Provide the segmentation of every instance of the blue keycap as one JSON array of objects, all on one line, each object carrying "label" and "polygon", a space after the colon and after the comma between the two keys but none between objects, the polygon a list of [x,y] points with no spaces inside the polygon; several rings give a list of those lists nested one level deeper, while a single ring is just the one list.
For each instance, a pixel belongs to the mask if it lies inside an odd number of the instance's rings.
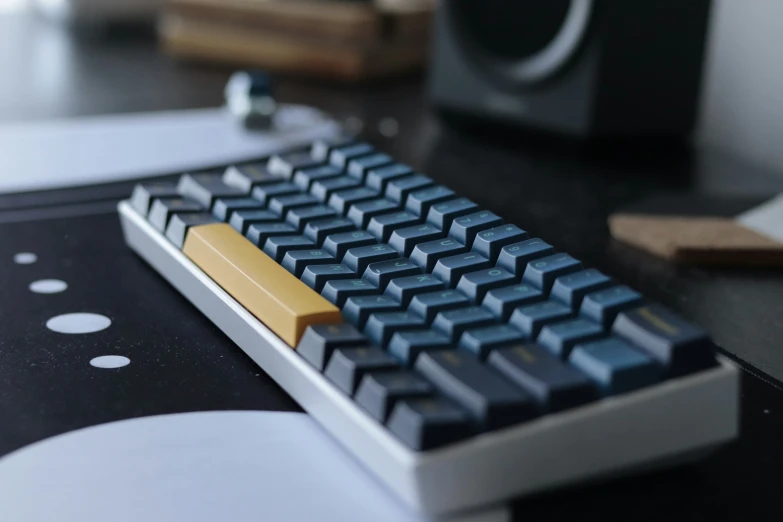
[{"label": "blue keycap", "polygon": [[289,210],[286,215],[286,221],[293,226],[299,231],[302,231],[309,222],[336,216],[336,212],[332,209],[324,205],[313,205]]},{"label": "blue keycap", "polygon": [[385,198],[378,198],[357,203],[351,206],[347,216],[358,228],[366,228],[371,218],[383,214],[393,212],[399,210],[399,206],[395,203]]},{"label": "blue keycap", "polygon": [[390,164],[393,160],[389,155],[381,153],[377,153],[365,156],[364,156],[350,160],[347,166],[347,171],[349,175],[363,181],[367,172],[371,169],[376,168]]},{"label": "blue keycap", "polygon": [[356,296],[347,298],[342,308],[342,316],[349,322],[362,329],[370,315],[376,313],[401,311],[401,307],[396,301],[389,297],[380,295],[374,295],[370,296]]},{"label": "blue keycap", "polygon": [[372,263],[400,258],[396,251],[386,244],[378,244],[352,248],[348,250],[342,260],[344,264],[359,274],[363,274],[367,267]]},{"label": "blue keycap", "polygon": [[639,389],[656,383],[659,379],[660,369],[651,358],[622,340],[614,338],[610,338],[585,344],[576,345],[569,358],[570,363],[594,380],[604,395],[612,395]]},{"label": "blue keycap", "polygon": [[525,283],[500,288],[488,291],[485,296],[482,305],[500,319],[507,321],[515,308],[528,304],[532,304],[545,299],[543,293],[538,289]]},{"label": "blue keycap", "polygon": [[447,257],[439,259],[431,273],[445,283],[444,284],[450,288],[455,288],[461,277],[467,273],[489,268],[492,266],[488,259],[474,252],[470,252]]},{"label": "blue keycap", "polygon": [[219,220],[224,222],[228,221],[235,211],[242,210],[259,210],[263,208],[261,202],[253,198],[221,198],[216,200],[213,206],[213,215]]},{"label": "blue keycap", "polygon": [[409,367],[412,366],[419,354],[426,351],[437,350],[454,349],[450,339],[444,335],[433,330],[426,330],[416,330],[397,332],[393,335],[388,345],[388,352],[404,365]]},{"label": "blue keycap", "polygon": [[584,296],[588,293],[603,289],[609,287],[612,283],[610,278],[597,270],[593,269],[586,269],[570,274],[558,277],[555,281],[552,289],[551,296],[572,307],[573,309],[578,310]]},{"label": "blue keycap", "polygon": [[410,257],[412,261],[422,268],[425,272],[430,273],[433,271],[437,261],[443,258],[467,252],[468,249],[462,244],[452,238],[447,238],[418,244],[414,248]]},{"label": "blue keycap", "polygon": [[542,302],[519,307],[514,310],[509,320],[509,323],[520,330],[528,339],[534,339],[538,334],[541,328],[547,324],[570,318],[571,314],[570,308],[556,301],[548,300]]},{"label": "blue keycap", "polygon": [[175,245],[179,248],[183,248],[188,230],[192,227],[201,225],[218,223],[217,219],[212,215],[206,212],[200,213],[191,213],[176,213],[171,216],[165,232],[166,237]]},{"label": "blue keycap", "polygon": [[365,375],[360,384],[355,397],[356,403],[374,418],[382,423],[386,420],[394,404],[399,400],[432,396],[433,387],[420,376],[410,371],[396,371],[394,372],[372,372]]},{"label": "blue keycap", "polygon": [[562,362],[537,345],[526,345],[494,350],[489,356],[488,364],[511,381],[533,395],[543,412],[555,412],[585,404],[598,398],[597,388],[587,376],[572,366]]},{"label": "blue keycap", "polygon": [[140,183],[136,185],[130,198],[130,202],[133,207],[141,216],[146,218],[149,214],[151,207],[156,200],[163,198],[178,198],[179,194],[177,191],[175,182],[150,182],[146,183]]},{"label": "blue keycap", "polygon": [[268,210],[238,210],[233,212],[229,221],[230,225],[235,229],[244,235],[246,234],[248,229],[251,224],[256,223],[279,221],[280,217]]},{"label": "blue keycap", "polygon": [[464,294],[475,303],[481,303],[488,291],[494,289],[515,284],[517,281],[514,275],[500,268],[489,268],[466,274],[460,279],[457,285],[457,290]]},{"label": "blue keycap", "polygon": [[667,375],[676,377],[698,371],[715,365],[714,346],[705,333],[660,305],[653,304],[622,312],[617,316],[612,329],[614,334],[623,338],[641,349],[665,368]]},{"label": "blue keycap", "polygon": [[281,216],[285,216],[288,211],[295,208],[316,205],[320,202],[315,198],[308,194],[299,193],[297,194],[293,194],[275,197],[270,200],[268,205],[270,210]]},{"label": "blue keycap", "polygon": [[358,143],[332,149],[329,155],[329,163],[340,168],[345,168],[350,160],[373,153],[374,149],[371,145],[364,143]]},{"label": "blue keycap", "polygon": [[466,198],[457,198],[441,203],[437,203],[431,207],[427,215],[427,222],[444,231],[448,231],[454,219],[465,215],[473,213],[478,210],[478,206],[473,202]]},{"label": "blue keycap", "polygon": [[263,250],[269,257],[273,258],[276,262],[281,263],[286,253],[293,250],[313,249],[315,246],[313,242],[301,235],[288,235],[286,236],[277,236],[269,237],[264,244]]},{"label": "blue keycap", "polygon": [[198,203],[207,209],[211,209],[216,199],[221,198],[237,198],[245,196],[246,193],[234,186],[226,185],[222,180],[222,172],[214,171],[199,172],[201,173],[185,174],[181,176],[177,185],[177,191],[184,197]]},{"label": "blue keycap", "polygon": [[470,329],[488,326],[495,324],[496,318],[484,308],[477,306],[472,306],[451,310],[441,311],[436,316],[432,324],[433,329],[437,330],[450,338],[453,342],[457,342],[464,331]]},{"label": "blue keycap", "polygon": [[560,253],[535,260],[529,263],[524,272],[523,281],[527,282],[547,292],[551,289],[555,279],[560,276],[578,271],[582,268],[581,263],[568,254]]},{"label": "blue keycap", "polygon": [[478,232],[502,225],[504,221],[492,212],[486,211],[480,211],[478,212],[454,219],[449,230],[449,236],[457,240],[470,249]]},{"label": "blue keycap", "polygon": [[294,176],[293,180],[295,184],[305,191],[309,190],[313,182],[337,177],[341,175],[342,171],[338,168],[331,165],[324,165],[322,166],[300,170]]},{"label": "blue keycap", "polygon": [[359,347],[355,348],[341,348],[334,351],[324,371],[324,376],[338,388],[349,395],[353,395],[365,374],[370,372],[391,371],[399,370],[399,366],[393,358],[379,348],[373,347]]},{"label": "blue keycap", "polygon": [[586,343],[600,338],[605,336],[606,332],[601,324],[582,318],[577,318],[544,326],[537,338],[537,343],[549,350],[552,354],[564,359],[567,358],[572,348],[577,344]]},{"label": "blue keycap", "polygon": [[355,227],[351,221],[346,218],[334,218],[311,221],[307,223],[304,229],[304,236],[314,241],[318,246],[322,245],[327,236],[340,233],[355,231]]},{"label": "blue keycap", "polygon": [[407,165],[397,163],[372,169],[367,172],[365,183],[369,188],[384,192],[389,181],[412,174],[412,169]]},{"label": "blue keycap", "polygon": [[250,193],[254,186],[280,182],[281,178],[271,173],[267,170],[265,162],[255,162],[243,164],[228,166],[222,178],[223,183],[236,187],[246,193]]},{"label": "blue keycap", "polygon": [[337,233],[328,235],[324,240],[322,248],[328,252],[338,260],[342,260],[345,254],[349,249],[376,244],[377,242],[372,235],[365,231],[357,230],[357,231]]},{"label": "blue keycap", "polygon": [[502,225],[502,226],[489,229],[478,233],[473,243],[472,250],[487,258],[494,263],[496,262],[501,250],[504,246],[524,240],[529,234],[515,225]]},{"label": "blue keycap", "polygon": [[313,182],[310,188],[310,193],[322,202],[327,202],[331,195],[337,191],[345,190],[360,187],[360,182],[354,178],[347,176],[338,176],[340,177],[330,178]]},{"label": "blue keycap", "polygon": [[434,396],[425,398],[407,399],[401,399],[395,405],[389,417],[387,424],[389,431],[397,437],[403,443],[415,451],[423,451],[452,443],[468,437],[474,433],[474,428],[467,413],[444,398]]},{"label": "blue keycap", "polygon": [[518,277],[522,276],[529,262],[535,259],[547,256],[555,252],[553,247],[540,239],[535,238],[520,242],[508,245],[502,248],[497,261],[497,266],[505,269],[514,274]]},{"label": "blue keycap", "polygon": [[292,152],[294,153],[278,154],[271,157],[267,164],[267,169],[271,174],[289,179],[293,177],[296,172],[301,169],[306,169],[318,166],[322,162],[310,156],[309,152]]},{"label": "blue keycap", "polygon": [[434,226],[427,224],[421,224],[394,230],[389,238],[388,243],[403,256],[409,257],[417,244],[432,241],[444,237],[443,233]]},{"label": "blue keycap", "polygon": [[495,324],[495,325],[472,329],[465,331],[462,335],[459,342],[460,348],[465,349],[472,353],[483,361],[490,353],[494,349],[505,346],[522,343],[524,339],[523,335],[516,329],[506,324]]},{"label": "blue keycap", "polygon": [[372,263],[366,269],[363,274],[363,278],[367,280],[381,290],[385,290],[390,281],[395,278],[420,275],[422,270],[407,258],[398,258],[390,260]]},{"label": "blue keycap", "polygon": [[409,311],[416,314],[425,319],[428,324],[431,323],[439,312],[463,307],[470,306],[470,302],[467,297],[455,290],[445,290],[419,294],[415,295],[412,299],[409,306]]},{"label": "blue keycap", "polygon": [[298,194],[300,189],[295,184],[288,182],[280,182],[270,184],[255,186],[252,191],[252,197],[260,201],[266,205],[274,197],[293,194]]},{"label": "blue keycap", "polygon": [[336,280],[330,280],[325,283],[321,291],[321,295],[338,307],[342,308],[347,298],[354,296],[360,296],[375,295],[379,294],[379,290],[368,282],[361,279],[338,279]]},{"label": "blue keycap", "polygon": [[323,371],[333,352],[338,348],[364,346],[367,344],[367,339],[354,326],[344,323],[338,324],[323,324],[308,326],[298,344],[296,350],[299,355],[319,372]]},{"label": "blue keycap", "polygon": [[427,327],[423,319],[407,311],[374,313],[368,318],[364,328],[364,332],[367,337],[376,344],[380,346],[385,346],[390,340],[393,334],[397,332],[423,329]]},{"label": "blue keycap", "polygon": [[339,264],[326,264],[324,265],[310,265],[305,268],[301,276],[301,280],[311,288],[320,293],[327,282],[333,280],[356,279],[357,275],[345,265]]},{"label": "blue keycap", "polygon": [[417,275],[392,279],[386,288],[385,295],[392,297],[402,304],[405,308],[408,306],[415,295],[431,292],[444,289],[443,283],[430,275]]},{"label": "blue keycap", "polygon": [[253,223],[249,226],[245,235],[247,239],[257,246],[262,247],[269,238],[279,236],[295,235],[298,231],[290,225],[285,223],[274,222]]},{"label": "blue keycap", "polygon": [[615,286],[610,288],[587,294],[583,299],[580,309],[580,315],[591,319],[602,324],[606,327],[610,327],[615,318],[620,311],[636,307],[642,304],[642,295],[626,286]]},{"label": "blue keycap", "polygon": [[335,264],[335,259],[323,250],[317,249],[315,250],[293,250],[286,253],[281,264],[287,270],[297,277],[301,277],[306,267],[313,265]]},{"label": "blue keycap", "polygon": [[407,210],[423,218],[425,218],[432,205],[452,199],[455,197],[454,191],[446,187],[439,185],[411,192],[405,200],[405,205]]},{"label": "blue keycap", "polygon": [[378,198],[379,193],[366,187],[359,187],[351,189],[335,191],[329,198],[328,205],[336,210],[341,215],[346,215],[348,211],[353,204],[372,199]]},{"label": "blue keycap", "polygon": [[385,194],[387,198],[402,204],[410,193],[416,190],[424,188],[433,185],[433,181],[427,177],[419,174],[416,174],[391,180],[387,184]]},{"label": "blue keycap", "polygon": [[337,136],[339,137],[317,139],[311,146],[310,153],[313,158],[319,160],[324,161],[328,160],[331,151],[340,148],[348,147],[357,143],[353,137],[345,136]]},{"label": "blue keycap", "polygon": [[418,217],[406,211],[396,212],[373,217],[367,227],[367,231],[380,241],[385,243],[388,242],[393,232],[399,229],[416,225],[421,221]]}]

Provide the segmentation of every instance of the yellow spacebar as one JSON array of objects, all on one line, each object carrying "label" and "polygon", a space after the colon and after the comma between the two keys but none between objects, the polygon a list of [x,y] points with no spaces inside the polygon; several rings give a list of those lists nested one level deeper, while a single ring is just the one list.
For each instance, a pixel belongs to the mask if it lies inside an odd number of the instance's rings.
[{"label": "yellow spacebar", "polygon": [[220,223],[192,227],[188,232],[182,252],[227,292],[290,346],[295,347],[308,325],[330,323],[342,323],[342,317],[339,309],[300,281],[227,224]]}]

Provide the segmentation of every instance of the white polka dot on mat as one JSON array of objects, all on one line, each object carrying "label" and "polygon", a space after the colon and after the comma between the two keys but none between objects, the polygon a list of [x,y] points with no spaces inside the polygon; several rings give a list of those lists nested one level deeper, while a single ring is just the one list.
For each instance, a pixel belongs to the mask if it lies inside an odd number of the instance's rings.
[{"label": "white polka dot on mat", "polygon": [[23,253],[18,253],[14,255],[14,262],[18,264],[31,264],[37,262],[37,255],[33,253],[27,252],[21,252]]},{"label": "white polka dot on mat", "polygon": [[42,280],[33,281],[29,286],[30,291],[41,294],[49,294],[62,292],[67,289],[68,284],[63,281],[54,279],[46,279]]},{"label": "white polka dot on mat", "polygon": [[108,355],[106,356],[101,356],[94,358],[90,361],[90,364],[95,367],[105,369],[112,369],[119,368],[129,365],[131,360],[126,357],[114,355]]},{"label": "white polka dot on mat", "polygon": [[46,322],[46,327],[58,333],[71,334],[81,334],[97,332],[106,329],[112,324],[109,318],[102,315],[90,313],[70,313],[53,317]]}]

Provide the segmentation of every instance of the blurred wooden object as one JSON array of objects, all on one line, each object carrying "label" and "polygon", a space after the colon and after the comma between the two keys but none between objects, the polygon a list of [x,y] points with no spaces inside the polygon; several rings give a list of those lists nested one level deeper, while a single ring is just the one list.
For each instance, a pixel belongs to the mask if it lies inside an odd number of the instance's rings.
[{"label": "blurred wooden object", "polygon": [[375,3],[328,0],[170,0],[160,25],[163,45],[167,52],[179,58],[223,63],[243,67],[252,67],[346,81],[354,81],[389,76],[422,68],[426,61],[429,44],[429,34],[434,4],[433,0],[381,0]]}]

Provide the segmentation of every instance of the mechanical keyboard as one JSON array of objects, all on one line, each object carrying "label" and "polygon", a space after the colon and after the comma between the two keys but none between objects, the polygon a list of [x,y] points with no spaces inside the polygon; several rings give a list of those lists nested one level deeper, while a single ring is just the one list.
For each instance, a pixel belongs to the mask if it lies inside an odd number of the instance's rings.
[{"label": "mechanical keyboard", "polygon": [[365,143],[346,138],[328,138],[257,161],[182,175],[177,182],[144,182],[118,207],[127,243],[220,328],[372,473],[415,510],[437,516],[498,504],[510,498],[568,484],[692,460],[737,437],[740,383],[736,366],[718,354],[704,332],[625,285],[574,258]]}]

